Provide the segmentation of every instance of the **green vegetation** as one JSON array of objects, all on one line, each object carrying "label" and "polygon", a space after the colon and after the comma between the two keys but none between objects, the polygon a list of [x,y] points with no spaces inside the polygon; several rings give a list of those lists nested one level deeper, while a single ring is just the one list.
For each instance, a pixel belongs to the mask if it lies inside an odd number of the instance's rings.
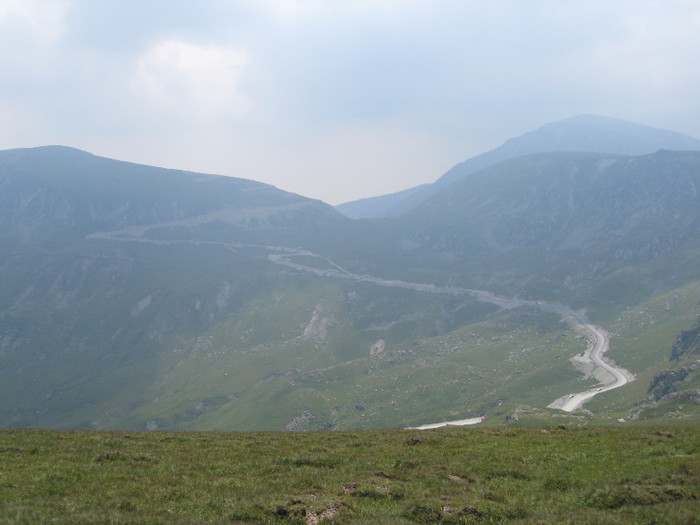
[{"label": "green vegetation", "polygon": [[694,523],[700,513],[700,429],[696,426],[610,428],[568,427],[563,425],[543,428],[446,428],[430,431],[372,431],[295,433],[136,433],[78,431],[0,430],[0,520],[4,523],[313,523],[399,523]]},{"label": "green vegetation", "polygon": [[[611,336],[609,357],[622,364],[636,375],[636,380],[622,388],[598,397],[586,404],[587,409],[600,416],[597,420],[623,418],[629,418],[658,423],[663,421],[697,419],[700,414],[700,405],[697,395],[672,395],[682,392],[696,392],[700,385],[700,374],[691,372],[697,365],[697,354],[679,355],[677,359],[672,359],[673,349],[682,333],[690,333],[697,323],[700,312],[700,282],[694,281],[684,286],[660,293],[648,300],[625,309],[621,314],[611,321],[603,321]],[[660,377],[666,375],[673,376],[672,372],[679,369],[690,370],[681,381],[674,382],[671,394],[659,398],[659,388],[654,391],[651,387],[661,381]]]},{"label": "green vegetation", "polygon": [[[693,342],[700,311],[700,152],[665,152],[637,157],[580,153],[550,153],[514,159],[466,177],[403,216],[385,220],[350,221],[325,204],[248,181],[139,166],[95,157],[75,150],[49,147],[0,153],[0,427],[68,429],[294,431],[398,428],[486,415],[490,422],[530,425],[640,421],[700,421],[700,374]],[[573,414],[545,408],[557,398],[599,386],[597,380],[574,368],[570,359],[586,349],[586,338],[536,305],[545,300],[579,309],[611,335],[608,356],[637,376],[624,388],[602,393]],[[528,307],[506,309],[480,302],[460,287],[535,301]],[[679,336],[685,333],[689,346],[671,363],[668,357]]]}]

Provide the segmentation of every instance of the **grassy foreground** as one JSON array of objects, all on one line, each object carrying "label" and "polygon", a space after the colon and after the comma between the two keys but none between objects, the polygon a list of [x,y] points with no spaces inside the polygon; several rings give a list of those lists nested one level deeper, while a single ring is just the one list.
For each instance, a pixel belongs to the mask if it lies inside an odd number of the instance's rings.
[{"label": "grassy foreground", "polygon": [[700,428],[696,426],[608,428],[603,427],[549,428],[449,428],[423,432],[398,430],[303,433],[142,433],[0,429],[0,522],[9,523],[559,523],[698,523],[700,512]]}]

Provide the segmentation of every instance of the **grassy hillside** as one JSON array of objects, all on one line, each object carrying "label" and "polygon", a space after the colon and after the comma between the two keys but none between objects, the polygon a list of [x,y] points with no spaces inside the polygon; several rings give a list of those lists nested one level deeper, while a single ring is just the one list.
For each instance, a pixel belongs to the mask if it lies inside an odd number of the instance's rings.
[{"label": "grassy hillside", "polygon": [[[141,166],[100,158],[65,147],[0,152],[0,421],[0,426],[145,430],[339,430],[404,427],[486,415],[489,421],[530,424],[698,418],[694,357],[688,354],[664,376],[677,335],[692,329],[700,315],[700,195],[700,153],[684,152],[627,157],[581,153],[544,154],[517,159],[472,175],[404,217],[382,221],[350,221],[326,205],[255,182]],[[569,360],[586,349],[586,338],[537,305],[551,300],[582,310],[612,336],[609,355],[636,374],[637,380],[619,390],[603,393],[574,415],[546,408],[555,399],[598,386],[596,380],[577,371]],[[475,288],[529,301],[511,309],[480,302],[466,288]],[[652,381],[661,385],[649,398]]]},{"label": "grassy hillside", "polygon": [[0,520],[4,523],[370,523],[404,524],[419,523],[695,523],[700,512],[700,429],[696,426],[652,427],[560,427],[516,428],[442,429],[430,431],[367,431],[316,433],[148,433],[0,430]]},{"label": "grassy hillside", "polygon": [[[46,296],[38,288],[13,306],[4,323],[12,329],[5,337],[1,387],[4,419],[14,426],[46,426],[64,428],[303,430],[402,427],[484,415],[498,422],[518,420],[520,424],[628,419],[632,408],[645,397],[650,381],[667,366],[670,350],[679,332],[690,329],[700,313],[700,288],[696,283],[661,293],[620,313],[603,308],[589,310],[589,315],[612,333],[610,356],[638,375],[638,380],[619,391],[606,393],[587,405],[592,414],[565,414],[543,408],[561,395],[590,388],[597,383],[577,372],[568,360],[586,347],[585,340],[554,316],[529,307],[504,312],[467,297],[434,294],[313,275],[278,267],[254,250],[228,250],[219,245],[121,243],[117,257],[84,257],[70,267],[75,270],[49,278]],[[47,312],[40,307],[47,295],[57,307]],[[690,415],[694,402],[681,403],[683,414]],[[662,418],[669,410],[660,414],[640,413],[640,417]],[[98,250],[115,249],[101,240]],[[128,277],[129,287],[118,286]]]}]

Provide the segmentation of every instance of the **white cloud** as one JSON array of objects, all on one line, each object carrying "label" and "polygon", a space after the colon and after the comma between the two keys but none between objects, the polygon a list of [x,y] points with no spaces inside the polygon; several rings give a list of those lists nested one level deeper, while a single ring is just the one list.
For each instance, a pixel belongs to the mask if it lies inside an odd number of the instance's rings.
[{"label": "white cloud", "polygon": [[696,0],[562,2],[558,0],[439,0],[201,0],[195,3],[154,0],[0,0],[0,148],[59,142],[121,159],[247,177],[334,202],[385,192],[436,179],[448,166],[543,124],[582,113],[599,113],[700,136],[700,67],[700,3]]},{"label": "white cloud", "polygon": [[329,18],[336,18],[359,13],[367,15],[382,14],[395,15],[403,10],[410,9],[418,5],[430,4],[425,0],[384,0],[380,1],[372,0],[330,1],[320,0],[253,0],[249,3],[270,16],[288,23],[306,20]]},{"label": "white cloud", "polygon": [[2,36],[0,42],[4,43],[14,40],[14,44],[33,45],[39,44],[44,45],[52,43],[61,37],[65,29],[64,18],[67,11],[70,6],[69,2],[61,0],[53,0],[48,2],[37,0],[0,0],[0,32]]},{"label": "white cloud", "polygon": [[250,60],[246,52],[238,48],[209,45],[198,45],[176,40],[164,40],[155,44],[137,59],[129,84],[141,111],[153,111],[197,119],[210,119],[239,117],[250,108],[251,103],[239,90],[239,79]]}]

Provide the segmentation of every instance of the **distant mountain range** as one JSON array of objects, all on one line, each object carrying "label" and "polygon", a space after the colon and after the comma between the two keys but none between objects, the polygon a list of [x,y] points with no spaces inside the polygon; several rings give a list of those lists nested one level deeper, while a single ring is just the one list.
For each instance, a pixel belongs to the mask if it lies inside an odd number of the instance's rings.
[{"label": "distant mountain range", "polygon": [[497,148],[469,159],[455,166],[432,184],[426,184],[391,194],[357,200],[338,205],[337,209],[350,218],[381,218],[401,215],[451,184],[480,170],[507,160],[530,154],[549,152],[587,152],[610,153],[625,155],[640,155],[654,152],[660,149],[677,150],[700,150],[700,140],[677,132],[669,131],[611,118],[592,115],[581,115],[558,122],[551,123],[519,137],[510,139]]},{"label": "distant mountain range", "polygon": [[[329,205],[252,181],[130,164],[59,146],[0,151],[0,426],[64,428],[298,430],[413,426],[438,421],[486,416],[488,422],[604,422],[633,419],[700,418],[700,380],[693,343],[700,316],[700,150],[700,142],[690,137],[606,118],[585,116],[549,125],[457,166],[432,185],[406,191],[385,218],[350,219]],[[568,305],[610,333],[608,356],[637,377],[623,388],[600,394],[573,415],[546,407],[558,397],[596,387],[597,380],[576,357],[586,350],[586,339],[559,318]]]}]

